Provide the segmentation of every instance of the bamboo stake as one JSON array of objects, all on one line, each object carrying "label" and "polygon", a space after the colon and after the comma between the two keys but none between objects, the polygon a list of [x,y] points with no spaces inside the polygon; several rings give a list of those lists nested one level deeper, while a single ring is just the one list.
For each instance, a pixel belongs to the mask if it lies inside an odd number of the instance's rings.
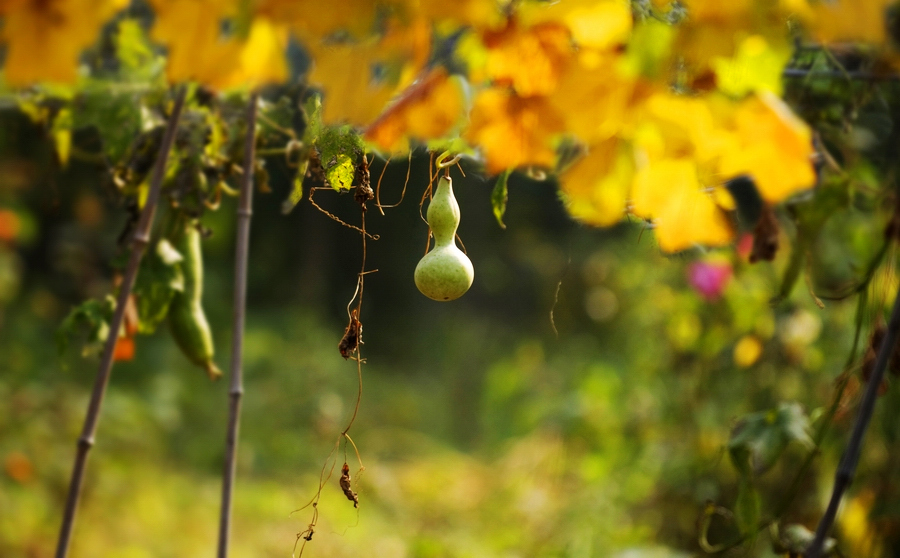
[{"label": "bamboo stake", "polygon": [[252,92],[247,109],[247,134],[245,142],[245,154],[238,210],[235,264],[233,339],[230,372],[229,411],[226,438],[226,449],[224,466],[217,557],[227,558],[231,522],[232,498],[236,467],[236,455],[239,431],[241,400],[243,394],[242,357],[246,303],[246,293],[250,224],[252,211],[253,175],[255,152],[255,132],[257,115],[258,93]]},{"label": "bamboo stake", "polygon": [[84,477],[88,453],[93,446],[102,403],[108,383],[113,361],[114,348],[121,328],[127,301],[133,288],[141,260],[148,244],[158,202],[168,155],[174,140],[186,94],[186,87],[182,86],[177,90],[174,103],[152,171],[147,198],[132,240],[131,252],[118,295],[116,306],[110,326],[109,335],[105,343],[81,435],[78,440],[76,455],[55,556],[61,558],[67,556]]},{"label": "bamboo stake", "polygon": [[872,416],[880,385],[897,341],[900,336],[900,293],[898,293],[882,344],[879,349],[874,367],[857,414],[857,418],[849,441],[839,464],[835,477],[832,495],[827,508],[817,528],[814,539],[806,553],[806,558],[820,558],[824,542],[834,522],[843,494],[852,482],[859,459],[863,439]]}]

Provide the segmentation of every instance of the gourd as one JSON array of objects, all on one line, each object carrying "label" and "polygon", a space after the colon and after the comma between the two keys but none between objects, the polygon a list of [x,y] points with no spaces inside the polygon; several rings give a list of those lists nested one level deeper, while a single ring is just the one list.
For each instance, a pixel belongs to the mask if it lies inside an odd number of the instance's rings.
[{"label": "gourd", "polygon": [[459,298],[470,288],[474,279],[474,270],[471,261],[456,245],[455,236],[460,220],[460,208],[454,196],[450,177],[445,175],[440,179],[437,189],[427,210],[427,221],[432,231],[435,243],[434,248],[419,261],[414,274],[416,286],[425,296],[438,301],[447,301]]},{"label": "gourd", "polygon": [[203,368],[212,380],[218,379],[222,374],[213,360],[214,354],[214,347],[211,329],[202,306],[203,268],[201,245],[201,235],[195,220],[187,220],[176,232],[172,242],[183,258],[181,265],[183,277],[183,291],[175,293],[169,305],[168,320],[173,337],[184,355],[192,362]]}]

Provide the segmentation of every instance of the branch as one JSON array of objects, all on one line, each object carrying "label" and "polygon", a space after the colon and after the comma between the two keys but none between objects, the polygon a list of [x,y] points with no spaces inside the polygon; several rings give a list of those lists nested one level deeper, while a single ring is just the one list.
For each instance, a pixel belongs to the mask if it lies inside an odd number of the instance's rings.
[{"label": "branch", "polygon": [[820,70],[812,70],[800,68],[787,68],[782,71],[782,77],[787,78],[822,78],[865,81],[897,81],[900,76],[890,73],[880,73],[860,71]]},{"label": "branch", "polygon": [[234,316],[231,366],[230,371],[231,379],[229,397],[229,412],[227,429],[217,557],[227,558],[228,550],[232,505],[232,497],[236,466],[236,456],[239,428],[241,401],[243,393],[242,362],[243,339],[246,308],[246,293],[250,223],[252,212],[253,174],[255,154],[255,138],[258,98],[258,93],[252,92],[250,97],[247,109],[247,133],[245,143],[244,172],[242,177],[239,203],[237,213],[237,234],[235,259]]},{"label": "branch", "polygon": [[132,291],[142,257],[149,241],[168,156],[176,134],[178,123],[186,95],[186,87],[182,86],[177,90],[172,111],[167,124],[162,142],[153,167],[148,195],[133,237],[130,255],[120,288],[115,309],[97,373],[82,432],[77,443],[77,450],[55,557],[66,558],[84,478],[87,456],[93,445],[101,407],[112,367],[114,349],[122,324],[127,301]]},{"label": "branch", "polygon": [[840,462],[836,473],[832,495],[825,513],[819,523],[814,539],[806,553],[806,558],[820,558],[823,544],[835,520],[837,510],[843,495],[853,479],[858,462],[863,439],[872,416],[879,389],[884,373],[900,334],[900,293],[898,293],[883,341],[879,349],[875,365],[858,411],[857,418],[849,441]]}]

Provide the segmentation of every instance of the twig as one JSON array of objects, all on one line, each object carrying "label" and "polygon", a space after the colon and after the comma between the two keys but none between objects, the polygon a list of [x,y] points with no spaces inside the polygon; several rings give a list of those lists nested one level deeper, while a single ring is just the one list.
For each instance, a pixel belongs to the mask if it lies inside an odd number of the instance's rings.
[{"label": "twig", "polygon": [[[802,464],[797,470],[791,483],[783,495],[771,518],[762,521],[752,530],[723,545],[717,545],[716,552],[723,553],[742,544],[759,533],[781,520],[795,499],[803,483],[808,477],[808,472],[816,458],[820,453],[820,447],[829,431],[834,417],[838,411],[850,377],[849,372],[854,363],[859,346],[865,311],[868,300],[867,289],[859,289],[859,297],[855,320],[855,331],[853,343],[842,373],[837,380],[829,409],[822,417],[818,428],[813,438],[813,445]],[[871,275],[865,284],[868,286]]]},{"label": "twig", "polygon": [[858,462],[863,439],[872,416],[879,389],[884,373],[900,334],[900,294],[898,292],[882,345],[879,349],[873,372],[869,380],[857,414],[857,418],[849,441],[839,464],[835,477],[833,492],[827,508],[817,528],[814,539],[806,553],[806,558],[820,558],[824,542],[834,522],[839,504],[845,491],[852,482]]},{"label": "twig", "polygon": [[314,191],[321,189],[330,190],[332,189],[329,187],[319,187],[309,189],[308,201],[318,210],[336,222],[344,226],[357,231],[373,240],[380,240],[380,235],[368,233],[361,228],[354,225],[349,224],[320,206],[313,200]]},{"label": "twig", "polygon": [[[243,393],[242,362],[243,340],[246,309],[246,294],[250,225],[252,210],[253,172],[245,172],[242,177],[239,203],[237,213],[237,234],[235,260],[234,306],[234,319],[230,375],[229,408],[223,477],[217,558],[227,558],[228,551],[232,506],[232,498],[236,467],[236,455],[239,431],[241,400]],[[245,141],[244,168],[249,169],[253,168],[255,156],[256,124],[258,105],[258,92],[253,92],[250,96],[247,109],[247,133]]]},{"label": "twig", "polygon": [[113,361],[113,353],[122,324],[128,298],[132,291],[142,257],[148,244],[158,202],[168,155],[174,140],[186,94],[186,86],[181,86],[177,91],[162,143],[153,167],[147,198],[134,234],[129,258],[119,290],[115,309],[95,380],[82,432],[78,440],[76,455],[55,557],[63,558],[67,556],[84,477],[88,453],[93,446],[102,403],[108,383]]}]

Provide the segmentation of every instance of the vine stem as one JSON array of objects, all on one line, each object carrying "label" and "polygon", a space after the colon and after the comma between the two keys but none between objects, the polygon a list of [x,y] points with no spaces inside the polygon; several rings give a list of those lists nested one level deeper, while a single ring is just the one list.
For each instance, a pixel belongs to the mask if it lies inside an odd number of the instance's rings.
[{"label": "vine stem", "polygon": [[81,435],[78,440],[72,476],[70,481],[55,558],[65,558],[68,552],[84,479],[88,453],[93,446],[101,408],[112,368],[114,348],[122,325],[126,305],[133,288],[141,260],[149,242],[169,152],[174,141],[187,90],[185,86],[181,86],[177,91],[160,148],[153,166],[147,197],[131,243],[131,251],[119,290],[116,305],[96,376]]},{"label": "vine stem", "polygon": [[235,262],[233,335],[230,374],[229,404],[219,529],[217,558],[226,558],[228,554],[232,509],[232,499],[236,468],[236,456],[239,432],[241,402],[243,391],[242,359],[246,306],[246,293],[250,227],[252,212],[253,172],[255,153],[258,93],[254,91],[250,96],[246,112],[247,130],[245,145],[244,162],[237,216],[237,232]]},{"label": "vine stem", "polygon": [[852,482],[859,459],[863,439],[873,414],[875,404],[878,394],[878,390],[900,334],[900,292],[898,292],[884,338],[878,352],[874,368],[868,382],[849,441],[839,464],[835,477],[832,495],[825,513],[819,523],[813,540],[806,553],[806,558],[820,558],[825,540],[834,522],[843,494]]}]

